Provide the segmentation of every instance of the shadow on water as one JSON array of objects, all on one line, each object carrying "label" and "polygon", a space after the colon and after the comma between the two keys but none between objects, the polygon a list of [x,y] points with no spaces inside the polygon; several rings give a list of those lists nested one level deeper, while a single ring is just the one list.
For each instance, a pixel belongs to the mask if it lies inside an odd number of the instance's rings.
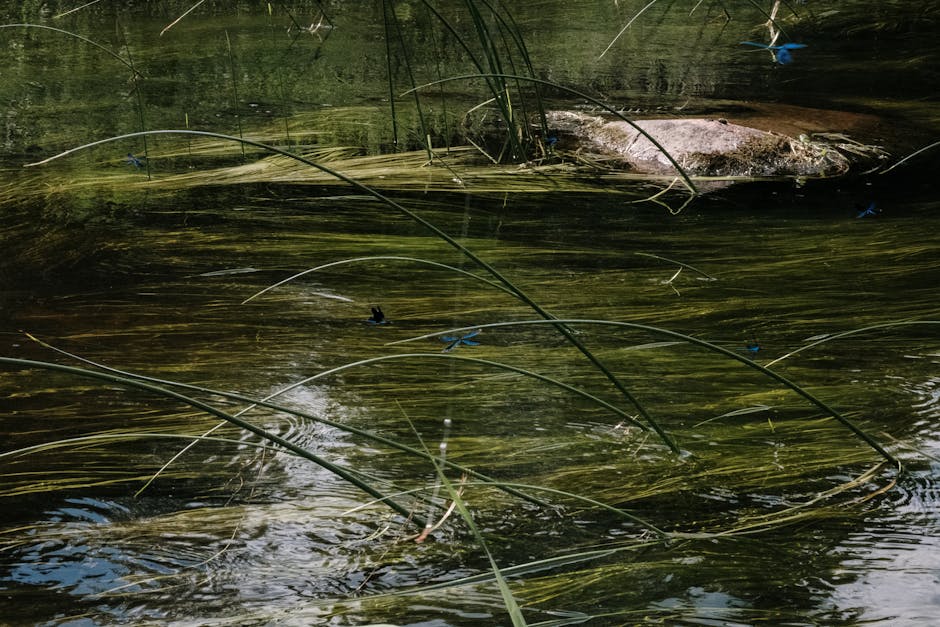
[{"label": "shadow on water", "polygon": [[[284,32],[281,13],[189,19],[163,39],[152,38],[167,22],[135,13],[130,44],[146,51],[149,125],[178,126],[184,114],[201,127],[232,133],[234,116],[266,138],[287,131],[298,150],[342,149],[331,155],[498,267],[558,317],[636,322],[682,332],[750,358],[807,387],[872,434],[906,463],[898,477],[835,420],[737,362],[640,331],[585,325],[574,329],[681,443],[681,456],[607,407],[529,377],[467,361],[442,361],[440,340],[388,345],[423,333],[534,317],[517,299],[450,270],[387,257],[418,257],[472,271],[472,266],[425,230],[365,196],[323,180],[296,181],[282,162],[245,163],[238,149],[177,141],[152,146],[156,183],[118,153],[97,152],[29,175],[18,172],[23,159],[89,138],[137,128],[137,113],[93,59],[62,43],[60,65],[37,34],[6,38],[14,58],[5,163],[0,355],[76,364],[64,351],[113,368],[209,388],[198,397],[233,414],[247,405],[211,390],[262,398],[326,369],[375,356],[412,352],[434,356],[361,365],[279,394],[278,403],[334,422],[330,425],[277,409],[253,408],[244,418],[351,470],[434,521],[449,507],[432,464],[344,426],[356,427],[416,448],[446,445],[447,459],[501,480],[567,492],[531,494],[547,502],[524,501],[448,470],[529,620],[600,624],[923,624],[938,612],[938,343],[936,325],[876,326],[937,318],[935,152],[889,174],[822,181],[759,183],[722,188],[684,206],[680,193],[649,203],[650,185],[607,173],[528,176],[414,165],[392,171],[366,155],[388,143],[387,105],[371,42],[380,21],[314,3],[295,3],[290,13],[305,26],[326,9],[336,21],[335,34]],[[337,476],[175,400],[54,372],[6,367],[0,375],[0,500],[0,616],[15,624],[502,624],[508,621],[487,558],[455,513],[420,543],[418,528]],[[520,17],[547,72],[634,106],[721,106],[758,95],[814,106],[838,104],[937,129],[937,106],[923,104],[912,82],[888,94],[869,93],[863,50],[877,62],[899,41],[909,60],[881,59],[879,73],[934,72],[909,49],[937,15],[909,18],[899,3],[883,1],[869,30],[853,27],[865,2],[805,7],[816,20],[787,22],[796,37],[814,40],[795,66],[775,67],[762,52],[731,57],[724,49],[765,31],[749,8],[725,23],[717,3],[703,3],[693,22],[671,2],[658,5],[600,62],[596,56],[637,9],[621,2],[576,19],[560,5]],[[451,354],[497,361],[552,376],[617,405],[620,400],[580,355],[546,325],[487,329]],[[243,72],[271,81],[233,104],[228,88],[232,59],[216,34],[231,28]],[[110,12],[77,13],[71,25],[120,49]],[[315,265],[368,256],[385,257],[310,273],[242,304],[258,291]],[[841,93],[807,63],[813,54],[846,71]],[[402,1],[396,15],[405,23],[420,23],[420,6]],[[368,324],[372,306],[380,306],[392,324]],[[627,511],[635,518],[573,498],[570,492]],[[460,52],[445,46],[435,58],[451,64]],[[154,479],[165,463],[211,429]],[[291,80],[277,86],[276,61]],[[91,81],[79,90],[69,73]]]}]

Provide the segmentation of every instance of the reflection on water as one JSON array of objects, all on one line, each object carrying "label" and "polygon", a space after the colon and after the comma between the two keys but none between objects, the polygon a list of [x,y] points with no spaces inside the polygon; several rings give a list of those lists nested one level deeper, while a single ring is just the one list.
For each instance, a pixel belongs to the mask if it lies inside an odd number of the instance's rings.
[{"label": "reflection on water", "polygon": [[914,469],[899,485],[897,493],[890,495],[890,507],[869,521],[864,530],[853,534],[836,550],[841,559],[840,568],[832,573],[831,605],[841,612],[856,614],[860,620],[886,621],[893,625],[920,625],[932,623],[936,618],[940,604],[940,574],[940,543],[937,539],[940,531],[940,464],[935,461],[925,470]]},{"label": "reflection on water", "polygon": [[[885,506],[874,512],[862,531],[851,534],[838,549],[842,567],[835,572],[831,600],[832,606],[844,612],[850,611],[862,620],[887,622],[893,625],[924,625],[935,621],[940,607],[940,472],[940,443],[935,428],[935,418],[940,415],[940,379],[934,376],[920,384],[912,385],[913,411],[924,418],[916,446],[916,454],[909,452],[907,456],[910,470],[888,496]],[[923,357],[936,359],[936,354]]]}]

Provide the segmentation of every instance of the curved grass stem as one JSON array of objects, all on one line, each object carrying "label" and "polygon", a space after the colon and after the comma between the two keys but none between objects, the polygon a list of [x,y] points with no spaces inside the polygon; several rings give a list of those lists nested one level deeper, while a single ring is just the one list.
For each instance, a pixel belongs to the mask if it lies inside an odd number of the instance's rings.
[{"label": "curved grass stem", "polygon": [[14,367],[43,369],[61,372],[75,376],[95,379],[124,387],[145,391],[167,398],[179,401],[223,420],[256,435],[324,468],[384,503],[406,519],[414,519],[412,512],[358,477],[356,473],[350,471],[325,459],[294,443],[238,417],[199,400],[143,380],[121,376],[108,372],[101,372],[46,362],[14,358],[0,357],[0,364]]},{"label": "curved grass stem", "polygon": [[[656,139],[634,122],[615,109],[585,93],[554,82],[532,77],[507,74],[478,74],[474,75],[463,75],[450,77],[426,83],[415,89],[420,89],[438,85],[445,82],[496,77],[530,82],[536,84],[549,86],[586,100],[608,112],[629,125],[657,148],[667,159],[680,175],[692,195],[698,195],[699,191],[687,172],[675,159]],[[409,90],[400,95],[406,95],[413,90]]]},{"label": "curved grass stem", "polygon": [[900,473],[902,467],[899,461],[882,447],[877,441],[836,410],[800,386],[772,370],[733,351],[703,340],[678,332],[643,324],[604,320],[580,319],[560,319],[551,321],[541,320],[519,321],[485,324],[449,329],[433,333],[388,343],[387,345],[394,345],[438,336],[444,334],[453,334],[475,329],[538,325],[549,323],[562,323],[566,325],[605,325],[640,330],[653,334],[679,339],[731,358],[775,380],[796,393],[841,423],[888,461],[895,465]]},{"label": "curved grass stem", "polygon": [[106,47],[88,38],[73,32],[49,26],[29,23],[17,23],[15,24],[4,24],[0,25],[0,29],[13,28],[33,28],[51,31],[66,35],[82,41],[104,52],[110,56],[116,59],[134,73],[136,77],[137,71],[132,63],[126,60],[118,54]]},{"label": "curved grass stem", "polygon": [[242,301],[243,305],[276,288],[308,274],[333,267],[353,263],[376,261],[404,261],[432,266],[452,271],[469,277],[516,297],[516,293],[510,290],[500,283],[493,281],[456,267],[426,259],[403,256],[386,256],[382,255],[352,258],[341,260],[318,266],[302,271],[259,291]]},{"label": "curved grass stem", "polygon": [[[120,376],[160,385],[183,389],[250,404],[235,415],[239,416],[254,408],[260,407],[319,423],[346,433],[356,435],[418,457],[425,457],[421,451],[399,442],[362,429],[271,402],[275,398],[310,382],[361,364],[357,363],[333,369],[302,379],[277,390],[263,399],[256,399],[239,394],[178,382],[150,377],[117,369],[92,361],[50,345],[27,333],[28,337],[48,348],[61,354],[107,372]],[[495,480],[485,474],[447,460],[447,466],[483,481],[494,482]],[[509,490],[510,494],[539,506],[548,508],[549,504],[526,494]],[[157,474],[163,471],[166,467],[198,441],[194,441],[170,460]],[[202,434],[204,438],[225,423],[224,422]],[[156,478],[156,474],[137,493],[141,492]],[[442,355],[434,354],[437,358]]]},{"label": "curved grass stem", "polygon": [[781,356],[764,365],[768,368],[799,353],[814,347],[833,340],[863,333],[874,330],[892,328],[902,326],[931,325],[939,325],[940,321],[934,320],[911,320],[906,321],[900,321],[877,324],[829,335],[825,337],[800,347]]},{"label": "curved grass stem", "polygon": [[163,129],[124,134],[92,142],[64,151],[46,159],[25,165],[25,167],[34,167],[85,150],[101,145],[126,139],[150,135],[177,135],[210,137],[251,146],[290,158],[324,172],[383,202],[422,226],[454,248],[501,283],[540,316],[554,325],[556,329],[592,363],[637,410],[676,455],[681,451],[673,438],[665,431],[640,402],[623,384],[564,324],[552,322],[555,318],[493,266],[478,256],[454,238],[424,218],[374,189],[348,176],[316,162],[285,150],[256,141],[213,132],[175,129]]}]

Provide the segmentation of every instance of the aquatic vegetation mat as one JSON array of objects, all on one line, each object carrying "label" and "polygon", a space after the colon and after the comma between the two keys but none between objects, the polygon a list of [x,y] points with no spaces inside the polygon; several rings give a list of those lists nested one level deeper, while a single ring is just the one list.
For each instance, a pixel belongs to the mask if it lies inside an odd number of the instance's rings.
[{"label": "aquatic vegetation mat", "polygon": [[[933,590],[940,513],[936,225],[937,205],[927,172],[937,153],[934,138],[920,136],[889,169],[880,144],[856,141],[852,132],[877,119],[861,106],[818,120],[821,130],[766,140],[787,155],[785,183],[765,164],[761,145],[734,153],[724,169],[679,153],[635,119],[702,117],[709,129],[729,126],[725,111],[791,121],[814,110],[784,104],[795,93],[810,106],[855,107],[851,88],[825,99],[811,88],[870,76],[879,53],[918,43],[917,56],[897,53],[891,74],[933,84],[923,20],[896,21],[900,3],[882,3],[877,20],[859,24],[861,0],[826,7],[780,1],[611,3],[586,11],[546,2],[534,8],[487,0],[453,3],[385,1],[354,8],[314,1],[230,8],[194,0],[147,7],[22,5],[0,33],[9,56],[0,260],[0,431],[0,617],[21,623],[238,624],[856,624],[885,618],[896,604],[860,609],[853,599]],[[601,125],[599,115],[662,156],[658,173],[630,173],[612,155],[564,145],[562,116]],[[936,611],[907,598],[897,618]],[[905,586],[878,586],[886,572]]]}]

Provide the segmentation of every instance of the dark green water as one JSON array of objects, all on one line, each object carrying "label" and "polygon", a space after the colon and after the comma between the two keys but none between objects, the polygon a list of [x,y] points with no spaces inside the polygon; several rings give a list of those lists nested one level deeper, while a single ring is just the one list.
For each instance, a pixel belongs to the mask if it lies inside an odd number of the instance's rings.
[{"label": "dark green water", "polygon": [[[125,66],[56,34],[8,29],[0,37],[12,60],[2,73],[6,120],[0,356],[82,365],[24,335],[113,368],[261,398],[306,377],[357,360],[411,351],[430,356],[349,369],[278,396],[282,404],[434,452],[446,440],[448,458],[499,479],[571,492],[622,508],[666,531],[700,535],[659,541],[639,524],[565,496],[537,494],[551,503],[538,505],[470,484],[463,495],[497,565],[524,569],[509,584],[529,622],[593,619],[588,624],[929,624],[938,617],[940,337],[934,324],[873,329],[824,343],[771,365],[866,430],[906,465],[900,477],[841,423],[735,360],[647,333],[583,324],[578,334],[680,442],[681,457],[606,408],[543,382],[468,362],[443,361],[438,340],[390,346],[386,343],[448,328],[537,318],[512,297],[441,268],[387,259],[315,272],[242,305],[250,295],[298,271],[343,259],[378,255],[419,257],[474,270],[471,263],[407,218],[344,187],[255,183],[180,190],[130,186],[148,176],[121,161],[131,146],[106,147],[23,175],[20,165],[76,143],[139,129],[139,113]],[[203,434],[219,420],[179,402],[61,373],[6,366],[0,374],[2,452],[75,437],[134,435],[0,458],[0,622],[12,624],[511,624],[493,582],[425,588],[492,571],[484,553],[455,513],[422,544],[406,539],[419,531],[347,482],[305,460],[257,447],[258,438],[227,426],[191,449],[142,492],[143,484],[187,442],[160,436]],[[936,156],[929,154],[890,174],[841,180],[740,186],[709,194],[673,215],[635,183],[600,181],[593,192],[389,192],[396,200],[454,236],[559,317],[640,323],[687,333],[766,365],[823,336],[892,322],[938,320]],[[652,107],[752,99],[863,110],[919,130],[905,142],[917,147],[937,140],[935,5],[794,2],[802,18],[783,22],[794,39],[811,43],[789,67],[735,47],[738,41],[760,37],[763,19],[752,6],[735,9],[727,25],[718,4],[651,6],[601,61],[596,59],[622,26],[646,4],[621,2],[574,10],[563,3],[541,3],[517,12],[539,73],[607,96],[618,106]],[[161,38],[156,34],[190,5],[141,5],[131,12],[98,5],[56,20],[31,7],[6,10],[7,18],[73,29],[120,52],[124,36],[145,78],[141,83],[145,124],[238,132],[302,143],[354,145],[364,154],[390,146],[381,7],[297,4],[200,8]],[[436,486],[433,466],[359,435],[276,411],[255,409],[244,417],[336,463],[357,470],[423,516],[428,509],[400,491]],[[451,354],[505,363],[555,377],[637,414],[582,357],[545,326],[489,329]],[[414,37],[428,77],[467,71],[456,48]],[[241,162],[239,150],[210,159],[153,159],[155,172]],[[292,38],[288,25],[317,23],[324,9],[336,28]],[[398,4],[403,28],[418,28],[427,19],[420,5]],[[347,111],[322,128],[304,127],[305,114],[335,108]],[[63,184],[63,175],[101,173],[101,188]],[[245,405],[202,393],[199,398],[233,413]],[[393,325],[366,324],[373,304],[380,304]],[[450,101],[476,103],[484,97],[462,85]],[[856,217],[873,200],[881,213]],[[536,564],[567,555],[571,563]]]}]

